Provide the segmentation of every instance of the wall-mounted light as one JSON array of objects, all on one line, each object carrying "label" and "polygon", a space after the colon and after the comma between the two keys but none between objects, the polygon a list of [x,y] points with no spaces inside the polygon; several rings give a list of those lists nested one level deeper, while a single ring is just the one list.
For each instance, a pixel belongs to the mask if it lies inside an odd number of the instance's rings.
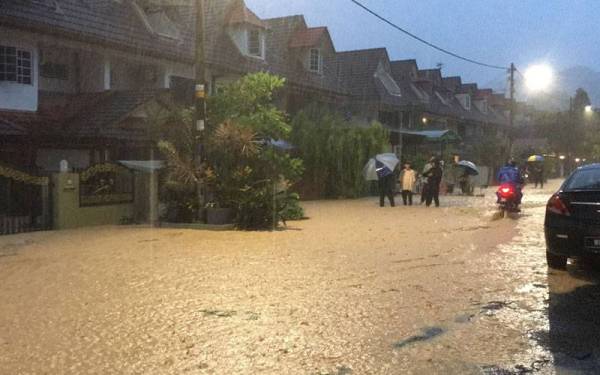
[{"label": "wall-mounted light", "polygon": [[422,118],[422,122],[425,126],[428,122],[428,119],[425,117]]}]

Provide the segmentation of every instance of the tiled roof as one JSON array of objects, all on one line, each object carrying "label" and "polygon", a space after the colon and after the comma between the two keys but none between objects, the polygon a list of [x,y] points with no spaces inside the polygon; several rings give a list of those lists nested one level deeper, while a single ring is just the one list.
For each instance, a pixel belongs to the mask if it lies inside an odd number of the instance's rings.
[{"label": "tiled roof", "polygon": [[465,83],[467,84],[463,84],[457,89],[457,93],[461,93],[464,94],[466,93],[473,94],[477,91],[478,87],[476,83]]},{"label": "tiled roof", "polygon": [[28,125],[34,123],[40,123],[40,117],[37,113],[27,112],[5,111],[0,111],[0,136],[24,136],[28,134]]},{"label": "tiled roof", "polygon": [[132,113],[143,105],[156,98],[161,94],[165,94],[169,90],[141,90],[139,91],[115,91],[103,93],[99,97],[97,101],[90,105],[81,109],[79,113],[66,121],[65,128],[66,132],[78,137],[87,137],[117,139],[128,140],[148,140],[148,129],[138,123],[134,124],[125,121]]},{"label": "tiled roof", "polygon": [[462,80],[460,76],[452,76],[450,77],[444,77],[442,78],[442,82],[443,86],[452,91],[455,92],[459,89],[462,84]]},{"label": "tiled roof", "polygon": [[293,48],[314,47],[319,45],[323,37],[329,37],[329,33],[327,27],[315,27],[313,28],[299,29],[290,39],[289,47]]},{"label": "tiled roof", "polygon": [[247,24],[262,28],[266,28],[266,24],[253,12],[248,8],[246,6],[244,0],[237,0],[232,3],[228,12],[226,16],[225,23],[227,25]]},{"label": "tiled roof", "polygon": [[380,64],[389,64],[389,57],[385,48],[377,48],[363,50],[347,51],[337,53],[337,57],[339,76],[341,81],[356,100],[363,102],[367,101],[391,105],[402,105],[401,97],[390,95],[380,81],[374,77]]},{"label": "tiled roof", "polygon": [[409,60],[397,60],[390,63],[392,73],[397,80],[411,80],[415,78],[414,74],[418,74],[418,67],[415,59],[411,59]]},{"label": "tiled roof", "polygon": [[63,0],[41,1],[4,0],[0,2],[0,24],[7,26],[62,36],[70,39],[106,45],[142,54],[147,54],[193,62],[195,41],[194,34],[195,27],[193,6],[172,6],[164,9],[178,26],[181,38],[175,39],[161,36],[149,29],[142,16],[143,10],[132,0],[124,0],[120,2],[112,0]]},{"label": "tiled roof", "polygon": [[475,92],[474,97],[476,99],[485,99],[489,98],[493,94],[493,90],[491,89],[479,89]]},{"label": "tiled roof", "polygon": [[40,98],[40,108],[38,112],[22,112],[0,111],[0,135],[31,136],[69,139],[84,138],[94,138],[120,140],[133,140],[144,141],[148,140],[148,133],[147,128],[140,124],[126,121],[130,115],[144,104],[165,94],[167,90],[144,91],[107,91],[103,92],[73,95],[45,95]]},{"label": "tiled roof", "polygon": [[239,0],[210,0],[204,2],[205,26],[205,51],[207,62],[216,73],[225,72],[232,72],[241,74],[249,72],[268,71],[266,62],[260,59],[251,57],[244,56],[239,50],[230,37],[227,32],[226,18],[228,17],[229,11],[239,3]]},{"label": "tiled roof", "polygon": [[328,91],[344,95],[346,91],[340,84],[337,73],[337,67],[335,51],[332,43],[321,50],[323,63],[323,71],[320,73],[309,72],[306,68],[306,56],[299,50],[289,47],[291,41],[298,33],[308,29],[303,16],[292,16],[264,20],[271,31],[267,34],[267,44],[266,63],[270,72],[286,77],[287,81],[292,84],[309,88]]},{"label": "tiled roof", "polygon": [[418,70],[418,78],[421,79],[430,81],[435,83],[436,84],[441,84],[442,78],[441,73],[441,69],[437,68],[435,69],[426,69]]}]

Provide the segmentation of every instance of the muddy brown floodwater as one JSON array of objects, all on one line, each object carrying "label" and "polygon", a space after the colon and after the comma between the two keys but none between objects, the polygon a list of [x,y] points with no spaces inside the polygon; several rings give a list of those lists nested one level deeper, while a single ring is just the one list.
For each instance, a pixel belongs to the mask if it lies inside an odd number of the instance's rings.
[{"label": "muddy brown floodwater", "polygon": [[[549,274],[545,265],[542,228],[543,206],[551,190],[527,193],[523,215],[514,219],[492,220],[494,192],[488,191],[485,197],[444,197],[442,209],[420,207],[379,208],[374,200],[306,202],[307,220],[289,223],[286,230],[271,232],[215,232],[123,226],[0,237],[0,374],[467,374],[499,374],[572,371],[593,372],[599,353],[593,325],[600,314],[573,316],[567,306],[573,303],[583,306],[592,299],[597,313],[599,293],[592,273],[572,264],[568,272]],[[589,339],[578,347],[570,342],[582,337]]]}]

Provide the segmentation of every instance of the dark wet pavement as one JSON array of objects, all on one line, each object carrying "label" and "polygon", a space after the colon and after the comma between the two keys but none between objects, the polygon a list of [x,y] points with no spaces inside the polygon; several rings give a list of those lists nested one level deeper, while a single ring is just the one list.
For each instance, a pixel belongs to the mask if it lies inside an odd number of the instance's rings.
[{"label": "dark wet pavement", "polygon": [[493,306],[500,323],[509,327],[517,327],[529,339],[529,348],[516,357],[520,360],[511,367],[491,366],[484,370],[485,374],[539,373],[544,374],[600,374],[600,274],[597,261],[589,260],[571,260],[566,271],[551,270],[547,268],[545,260],[545,245],[543,231],[543,224],[546,202],[552,190],[539,191],[527,189],[523,212],[518,219],[518,236],[508,243],[501,246],[502,257],[498,259],[498,269],[502,270],[510,283],[516,285],[514,292],[505,295],[503,300]]}]

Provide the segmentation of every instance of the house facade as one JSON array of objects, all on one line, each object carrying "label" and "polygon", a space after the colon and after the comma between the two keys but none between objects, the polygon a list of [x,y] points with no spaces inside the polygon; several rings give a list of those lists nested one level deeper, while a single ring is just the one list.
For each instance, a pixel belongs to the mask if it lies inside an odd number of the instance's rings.
[{"label": "house facade", "polygon": [[[195,81],[196,37],[196,2],[189,0],[3,0],[0,4],[0,198],[0,233],[3,215],[15,212],[37,218],[44,209],[43,196],[49,196],[49,175],[62,170],[79,173],[106,164],[129,160],[152,161],[156,156],[148,124],[151,109],[166,98],[181,97],[191,100]],[[261,20],[242,0],[204,0],[204,63],[209,91],[213,93],[248,73],[267,72],[286,78],[286,85],[276,98],[280,107],[292,115],[312,104],[328,107],[356,126],[369,126],[376,120],[390,130],[390,150],[410,159],[419,153],[442,153],[450,146],[469,159],[481,137],[492,134],[500,140],[507,135],[508,101],[501,95],[462,81],[460,77],[443,77],[441,69],[420,69],[415,60],[391,60],[386,48],[338,52],[326,26],[309,26],[302,15]],[[120,202],[134,190],[116,194]],[[82,190],[95,189],[82,183]],[[104,198],[84,198],[90,202]],[[70,187],[68,179],[60,183]],[[107,177],[99,180],[117,180]]]},{"label": "house facade", "polygon": [[0,5],[0,234],[50,226],[52,215],[59,215],[58,208],[53,211],[50,202],[67,204],[67,200],[53,196],[51,189],[61,181],[52,182],[51,174],[60,171],[69,173],[82,172],[82,179],[76,174],[65,180],[65,194],[72,196],[78,211],[87,212],[81,217],[97,217],[100,223],[117,222],[124,216],[133,215],[135,196],[142,197],[141,190],[135,191],[132,175],[114,164],[120,160],[148,160],[152,158],[153,144],[149,136],[146,107],[163,96],[182,79],[194,79],[194,35],[193,8],[186,6],[164,6],[152,1],[126,1],[48,0],[32,1],[4,0]]}]

